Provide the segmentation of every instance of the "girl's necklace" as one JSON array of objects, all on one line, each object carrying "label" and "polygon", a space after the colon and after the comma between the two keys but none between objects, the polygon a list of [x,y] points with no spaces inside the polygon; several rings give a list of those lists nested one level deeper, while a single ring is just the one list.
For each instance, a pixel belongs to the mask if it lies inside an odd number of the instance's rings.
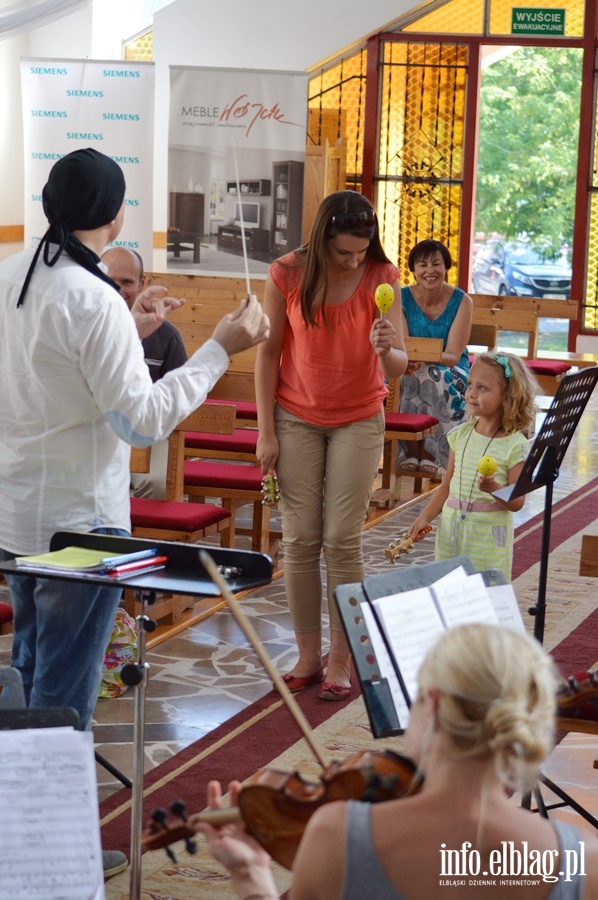
[{"label": "girl's necklace", "polygon": [[[461,504],[462,491],[463,485],[463,469],[466,450],[471,437],[475,430],[475,424],[471,430],[468,436],[461,456],[459,482],[459,503]],[[475,472],[471,486],[467,503],[465,509],[461,511],[461,520],[465,519],[465,514],[472,511],[472,497],[477,478],[477,471]],[[490,445],[501,430],[501,426],[499,426],[494,433],[488,442],[481,456],[486,456]]]}]

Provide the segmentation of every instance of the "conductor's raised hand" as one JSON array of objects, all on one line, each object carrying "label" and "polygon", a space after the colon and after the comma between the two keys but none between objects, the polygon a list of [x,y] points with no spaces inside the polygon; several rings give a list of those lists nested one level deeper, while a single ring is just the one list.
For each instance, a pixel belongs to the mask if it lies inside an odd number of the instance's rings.
[{"label": "conductor's raised hand", "polygon": [[229,356],[233,355],[258,344],[267,339],[269,335],[270,325],[269,320],[255,294],[251,294],[249,298],[243,300],[238,309],[222,318],[216,326],[212,336],[223,348]]},{"label": "conductor's raised hand", "polygon": [[170,312],[184,304],[185,300],[167,296],[167,288],[160,286],[152,286],[143,290],[137,297],[131,309],[139,336],[143,340],[155,332],[163,323]]}]

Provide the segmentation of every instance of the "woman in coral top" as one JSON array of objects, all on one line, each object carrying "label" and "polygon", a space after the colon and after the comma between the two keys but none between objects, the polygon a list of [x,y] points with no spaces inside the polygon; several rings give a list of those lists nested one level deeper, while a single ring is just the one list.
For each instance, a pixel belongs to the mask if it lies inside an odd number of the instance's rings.
[{"label": "woman in coral top", "polygon": [[[264,294],[264,309],[271,322],[270,338],[257,349],[256,378],[259,436],[257,452],[264,474],[275,470],[279,481],[283,537],[285,585],[300,657],[291,672],[283,676],[291,692],[321,682],[320,699],[344,700],[350,689],[350,654],[333,597],[336,585],[363,580],[362,530],[383,446],[385,379],[399,377],[408,365],[403,340],[398,268],[390,263],[380,243],[376,214],[368,199],[353,191],[338,191],[324,198],[318,210],[308,243],[271,264]],[[322,666],[322,578],[319,559],[324,552],[327,596],[330,619],[330,647],[326,678]],[[384,316],[373,301],[377,285],[390,283],[396,300]]]}]

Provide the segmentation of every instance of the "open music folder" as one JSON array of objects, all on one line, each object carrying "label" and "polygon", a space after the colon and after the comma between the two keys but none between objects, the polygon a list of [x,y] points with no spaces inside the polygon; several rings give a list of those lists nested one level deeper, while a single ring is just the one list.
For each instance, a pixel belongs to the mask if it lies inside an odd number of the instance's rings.
[{"label": "open music folder", "polygon": [[92,732],[78,731],[70,727],[30,728],[0,731],[0,762],[3,774],[0,780],[0,807],[3,811],[0,821],[0,897],[16,900],[105,900]]},{"label": "open music folder", "polygon": [[344,585],[334,592],[354,658],[374,736],[385,736],[403,733],[408,722],[409,708],[417,694],[417,673],[426,653],[443,631],[457,625],[472,622],[496,623],[522,631],[524,627],[512,585],[503,583],[499,572],[484,573],[474,572],[468,558],[460,558],[441,565],[437,563],[397,571],[393,582],[385,575],[369,577],[362,585]]}]

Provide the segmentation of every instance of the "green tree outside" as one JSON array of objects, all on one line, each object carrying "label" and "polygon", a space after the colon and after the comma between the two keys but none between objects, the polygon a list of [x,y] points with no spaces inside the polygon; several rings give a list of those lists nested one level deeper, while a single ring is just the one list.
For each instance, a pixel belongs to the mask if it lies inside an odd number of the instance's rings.
[{"label": "green tree outside", "polygon": [[476,213],[476,231],[488,234],[495,233],[508,240],[523,239],[550,259],[559,256],[563,247],[570,248],[572,244],[581,88],[581,51],[569,48],[522,47],[487,67],[483,73],[481,92]]}]

